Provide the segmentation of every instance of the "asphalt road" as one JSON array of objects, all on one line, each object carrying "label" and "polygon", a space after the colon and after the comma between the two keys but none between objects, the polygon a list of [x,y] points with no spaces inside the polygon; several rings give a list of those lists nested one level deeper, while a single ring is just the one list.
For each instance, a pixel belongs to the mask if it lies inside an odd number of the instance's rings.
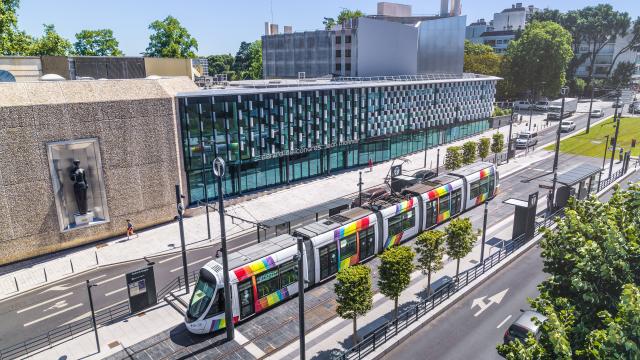
[{"label": "asphalt road", "polygon": [[477,359],[501,359],[495,349],[495,345],[501,343],[504,332],[520,313],[520,309],[527,308],[527,297],[537,297],[538,293],[536,286],[547,277],[542,271],[541,249],[536,245],[517,260],[503,269],[492,278],[461,299],[452,307],[406,340],[384,357],[384,359],[446,359],[450,360]]},{"label": "asphalt road", "polygon": [[[118,265],[106,266],[70,277],[63,281],[47,285],[5,300],[0,301],[0,348],[4,348],[44,333],[56,327],[68,324],[89,314],[87,290],[84,285],[87,278],[99,285],[92,289],[95,308],[100,309],[127,301],[127,294],[124,273],[146,266],[146,262],[142,260]],[[552,161],[551,157],[519,171],[508,177],[501,179],[501,192],[490,206],[489,227],[509,217],[514,211],[513,207],[501,203],[507,197],[525,198],[532,192],[538,189],[537,181],[550,172]],[[155,262],[154,268],[157,289],[161,288],[182,274],[182,261],[179,252],[148,258]],[[220,245],[214,245],[188,251],[187,260],[189,272],[196,271],[205,263],[213,257]],[[228,246],[231,251],[256,243],[256,233],[250,233],[230,240]],[[482,227],[483,207],[476,207],[464,215],[470,217],[476,229]],[[551,128],[540,132],[539,145],[554,141],[555,133]],[[577,130],[586,125],[586,113],[571,118],[577,123]],[[561,154],[560,163],[571,163],[575,156]],[[309,219],[299,224],[292,224],[292,230],[314,220]],[[613,110],[609,108],[604,110],[609,114]]]}]

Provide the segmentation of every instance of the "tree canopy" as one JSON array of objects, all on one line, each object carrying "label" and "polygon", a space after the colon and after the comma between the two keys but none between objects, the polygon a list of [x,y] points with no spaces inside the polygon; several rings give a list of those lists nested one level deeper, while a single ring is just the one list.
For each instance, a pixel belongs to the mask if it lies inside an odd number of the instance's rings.
[{"label": "tree canopy", "polygon": [[458,277],[459,271],[460,260],[470,253],[476,240],[476,235],[473,229],[472,224],[469,218],[456,218],[451,220],[445,229],[445,233],[447,234],[446,240],[447,248],[446,253],[453,259],[457,259],[456,278]]},{"label": "tree canopy", "polygon": [[59,56],[66,56],[72,53],[73,50],[71,42],[57,33],[53,24],[44,24],[44,36],[35,39],[29,51],[29,55],[34,55],[38,56],[42,55]]},{"label": "tree canopy", "polygon": [[394,307],[395,315],[397,318],[398,304],[398,299],[400,295],[408,286],[411,280],[411,274],[414,268],[413,261],[415,254],[410,247],[404,246],[399,246],[385,250],[380,256],[381,263],[378,268],[379,276],[378,284],[381,293],[386,296],[394,300]]},{"label": "tree canopy", "polygon": [[149,44],[144,55],[151,57],[190,58],[194,58],[196,55],[194,51],[198,51],[198,43],[196,39],[191,36],[187,29],[183,27],[175,17],[169,15],[163,20],[157,20],[151,23],[148,28],[152,31]]},{"label": "tree canopy", "polygon": [[119,47],[119,43],[114,36],[112,29],[99,29],[95,30],[83,30],[75,35],[77,40],[74,44],[75,52],[77,55],[88,56],[122,56],[123,54]]},{"label": "tree canopy", "polygon": [[541,22],[536,21],[527,25],[520,39],[511,42],[507,50],[506,56],[510,65],[508,71],[505,75],[517,93],[529,92],[536,98],[539,94],[554,96],[559,93],[566,80],[565,74],[573,53],[571,46],[572,39],[570,33],[559,25],[551,21]]},{"label": "tree canopy", "polygon": [[491,141],[489,138],[483,137],[479,140],[478,145],[478,156],[484,161],[485,158],[488,157],[490,150],[490,145]]},{"label": "tree canopy", "polygon": [[431,280],[431,273],[443,269],[443,259],[445,252],[445,247],[444,247],[446,236],[445,232],[438,230],[429,230],[418,235],[416,242],[416,251],[418,255],[418,266],[427,277],[428,275],[427,294],[430,294]]},{"label": "tree canopy", "polygon": [[371,280],[371,269],[365,265],[355,265],[340,270],[337,275],[334,289],[338,305],[336,309],[337,314],[344,319],[353,319],[353,339],[355,344],[358,340],[357,335],[357,326],[356,321],[358,316],[362,316],[372,309],[373,303],[373,296]]},{"label": "tree canopy", "polygon": [[571,202],[564,219],[558,219],[556,231],[546,230],[541,242],[544,271],[551,276],[539,285],[540,296],[530,301],[533,308],[551,319],[543,324],[540,339],[529,338],[524,345],[517,342],[498,347],[500,352],[509,359],[539,358],[544,359],[640,359],[640,270],[640,183],[631,185],[623,192],[618,185],[609,202],[601,203],[594,196],[583,201]]},{"label": "tree canopy", "polygon": [[457,146],[451,146],[446,149],[444,165],[447,170],[454,170],[460,168],[463,164],[463,156],[461,152],[461,147]]},{"label": "tree canopy", "polygon": [[499,76],[501,71],[501,64],[502,56],[495,53],[491,47],[487,45],[473,43],[468,40],[465,40],[464,47],[464,72],[467,72],[479,74]]}]

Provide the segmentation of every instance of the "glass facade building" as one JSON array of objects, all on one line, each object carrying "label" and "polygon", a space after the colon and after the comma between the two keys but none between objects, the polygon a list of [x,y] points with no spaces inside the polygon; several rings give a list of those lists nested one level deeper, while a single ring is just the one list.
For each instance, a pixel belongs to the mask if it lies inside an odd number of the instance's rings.
[{"label": "glass facade building", "polygon": [[223,183],[225,196],[231,196],[312,177],[325,175],[338,170],[367,165],[370,159],[375,163],[391,159],[477,134],[489,128],[497,78],[468,74],[457,79],[412,81],[326,82],[313,85],[283,87],[214,89],[178,95],[181,143],[183,155],[183,168],[187,177],[189,202],[193,204],[205,198],[205,183],[209,200],[217,197],[215,184],[211,170],[211,161],[218,155],[228,164]]}]

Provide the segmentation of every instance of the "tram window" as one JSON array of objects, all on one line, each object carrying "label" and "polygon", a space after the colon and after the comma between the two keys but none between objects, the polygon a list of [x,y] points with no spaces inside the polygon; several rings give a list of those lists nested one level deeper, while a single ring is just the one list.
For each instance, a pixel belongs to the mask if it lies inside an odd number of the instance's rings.
[{"label": "tram window", "polygon": [[442,214],[450,210],[450,199],[449,195],[445,195],[442,199],[441,197],[440,200],[439,214]]},{"label": "tram window", "polygon": [[334,242],[319,249],[320,265],[320,279],[322,280],[336,273],[337,271],[337,247]]},{"label": "tram window", "polygon": [[461,210],[462,201],[461,196],[461,189],[458,189],[453,192],[451,196],[452,198],[452,202],[451,211],[452,215],[459,213]]},{"label": "tram window", "polygon": [[278,269],[274,269],[266,272],[256,277],[256,283],[258,295],[259,298],[262,298],[270,294],[275,292],[280,289],[280,284],[278,273]]},{"label": "tram window", "polygon": [[393,216],[389,220],[388,232],[389,236],[394,236],[415,226],[415,218],[414,214],[416,209],[410,209],[412,210]]},{"label": "tram window", "polygon": [[365,259],[370,257],[374,255],[375,249],[375,231],[373,226],[365,230],[359,232],[358,234],[360,245],[360,260]]},{"label": "tram window", "polygon": [[356,251],[357,251],[356,240],[356,236],[354,233],[353,235],[343,238],[340,242],[340,255],[341,259],[345,259],[355,255]]},{"label": "tram window", "polygon": [[281,284],[282,288],[283,288],[291,284],[296,282],[298,278],[297,269],[297,265],[292,261],[283,264],[280,268],[280,272]]},{"label": "tram window", "polygon": [[470,199],[473,199],[477,197],[481,194],[480,184],[480,180],[476,181],[475,181],[470,184]]},{"label": "tram window", "polygon": [[208,317],[216,315],[222,312],[224,312],[225,306],[225,300],[224,291],[221,287],[216,293],[215,297],[212,302],[211,308],[209,310],[206,317]]},{"label": "tram window", "polygon": [[431,226],[436,224],[437,220],[437,199],[429,202],[427,202],[426,209],[427,216],[426,221],[426,226],[427,228]]}]

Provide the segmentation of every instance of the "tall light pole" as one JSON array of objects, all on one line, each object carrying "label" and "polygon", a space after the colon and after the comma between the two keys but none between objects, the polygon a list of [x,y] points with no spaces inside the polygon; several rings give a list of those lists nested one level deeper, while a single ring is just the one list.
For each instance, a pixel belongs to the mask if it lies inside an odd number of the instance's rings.
[{"label": "tall light pole", "polygon": [[424,156],[424,163],[423,167],[426,168],[427,164],[427,158],[428,140],[428,129],[426,123],[425,124],[424,139],[425,143]]},{"label": "tall light pole", "polygon": [[[555,150],[553,168],[553,182],[551,195],[550,200],[550,204],[553,209],[555,202],[555,194],[557,183],[557,170],[559,157],[559,153],[561,130],[560,121],[557,126]],[[564,113],[565,97],[568,92],[569,88],[565,86],[561,88],[562,102],[561,104],[560,119],[563,119]]]},{"label": "tall light pole", "polygon": [[591,117],[592,108],[594,96],[594,91],[595,87],[591,84],[591,93],[589,111],[588,116],[586,129],[585,133],[588,134],[589,134],[590,129]]},{"label": "tall light pole", "polygon": [[177,184],[175,187],[176,198],[178,218],[179,225],[179,229],[181,244],[181,251],[183,266],[183,271],[185,286],[185,290],[187,294],[190,292],[189,288],[188,273],[187,266],[186,249],[184,231],[183,220],[184,206],[182,202],[183,195],[181,194],[180,185]]},{"label": "tall light pole", "polygon": [[362,184],[363,186],[362,177],[362,171],[359,171],[359,180],[358,185],[359,191],[358,200],[359,198],[358,206],[362,206]]},{"label": "tall light pole", "polygon": [[296,255],[297,259],[298,275],[298,289],[299,315],[298,313],[299,321],[299,356],[300,360],[305,360],[306,355],[305,344],[305,330],[304,307],[304,256],[303,241],[302,237],[297,237],[297,249],[298,251]]},{"label": "tall light pole", "polygon": [[211,239],[211,229],[209,215],[208,191],[207,188],[207,174],[206,167],[207,161],[206,154],[204,146],[204,141],[201,142],[202,151],[203,171],[202,171],[204,187],[204,193],[206,214],[207,234],[207,239]]},{"label": "tall light pole", "polygon": [[481,247],[480,264],[483,264],[484,258],[484,252],[486,236],[487,219],[488,215],[488,206],[489,202],[488,199],[485,203],[484,212],[483,226],[482,235],[482,243]]},{"label": "tall light pole", "polygon": [[227,341],[230,341],[234,339],[234,327],[232,309],[230,281],[229,275],[228,258],[226,239],[223,193],[222,184],[222,178],[225,172],[225,164],[222,158],[218,157],[213,162],[212,166],[214,174],[217,178],[218,200],[218,210],[220,218],[221,244],[223,268],[223,274],[225,301],[225,322]]},{"label": "tall light pole", "polygon": [[86,280],[86,285],[88,293],[89,302],[91,314],[92,321],[92,325],[94,330],[95,339],[98,353],[100,352],[100,347],[98,335],[97,330],[97,326],[92,296],[91,288],[95,286],[97,286],[97,284],[91,284],[89,280]]},{"label": "tall light pole", "polygon": [[515,108],[513,104],[512,105],[512,109],[509,125],[508,145],[507,154],[507,165],[509,162],[510,157],[512,142],[511,144],[512,133],[512,129],[514,112]]},{"label": "tall light pole", "polygon": [[608,178],[610,178],[612,174],[612,171],[615,154],[616,147],[618,142],[618,138],[620,121],[620,117],[618,113],[619,100],[620,96],[620,90],[616,88],[616,98],[614,116],[614,120],[616,123],[616,127],[615,134],[612,141],[612,149],[611,156],[609,173]]},{"label": "tall light pole", "polygon": [[607,151],[607,150],[609,146],[609,141],[610,135],[606,135],[605,148],[603,159],[602,169],[604,170],[605,166]]}]

